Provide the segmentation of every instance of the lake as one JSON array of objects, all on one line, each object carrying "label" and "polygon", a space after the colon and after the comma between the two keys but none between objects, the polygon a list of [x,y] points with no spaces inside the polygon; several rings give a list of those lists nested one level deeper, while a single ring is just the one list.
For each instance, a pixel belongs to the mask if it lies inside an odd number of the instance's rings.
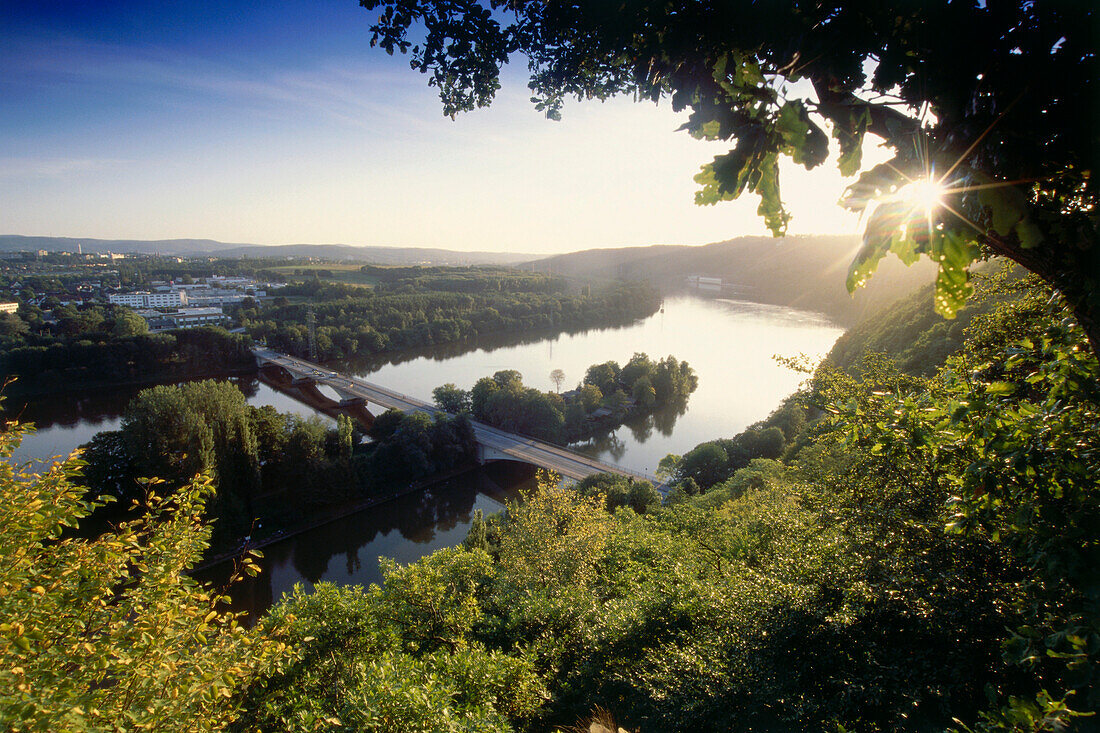
[{"label": "lake", "polygon": [[[662,311],[628,326],[504,342],[490,340],[479,345],[455,344],[331,366],[409,395],[430,400],[432,389],[448,381],[468,390],[479,378],[507,368],[520,371],[527,385],[551,391],[550,371],[560,368],[567,375],[563,390],[577,385],[589,365],[610,360],[625,364],[636,351],[658,359],[670,354],[694,367],[700,382],[683,412],[656,413],[576,448],[602,460],[650,474],[668,453],[683,454],[702,441],[731,436],[765,417],[806,378],[778,364],[773,356],[823,356],[844,330],[818,314],[740,301],[682,296],[666,300]],[[376,557],[383,555],[407,562],[463,540],[475,509],[492,514],[534,482],[533,468],[503,461],[264,548],[264,574],[233,592],[241,607],[261,611],[300,581],[308,587],[320,581],[366,584],[380,581]],[[9,411],[37,424],[40,430],[26,439],[14,458],[40,466],[42,460],[67,453],[100,431],[117,429],[126,403],[139,389],[124,389],[83,396],[60,396],[25,405],[8,404]],[[313,411],[252,378],[235,379],[253,405],[273,404],[279,410],[309,414]]]}]

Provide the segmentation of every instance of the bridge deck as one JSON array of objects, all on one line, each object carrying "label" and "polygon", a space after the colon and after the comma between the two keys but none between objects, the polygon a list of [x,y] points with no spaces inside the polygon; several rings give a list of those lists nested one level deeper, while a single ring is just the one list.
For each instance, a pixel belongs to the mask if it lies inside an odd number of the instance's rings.
[{"label": "bridge deck", "polygon": [[[574,480],[598,473],[613,473],[651,482],[661,490],[662,486],[651,476],[600,461],[562,447],[502,430],[476,421],[472,421],[476,439],[481,446],[503,453],[513,459],[535,465]],[[283,368],[294,377],[307,379],[333,388],[342,398],[357,397],[389,409],[397,409],[408,412],[419,411],[433,414],[443,412],[430,403],[394,391],[379,385],[343,375],[307,361],[265,348],[257,347],[252,350],[260,364],[273,364]]]}]

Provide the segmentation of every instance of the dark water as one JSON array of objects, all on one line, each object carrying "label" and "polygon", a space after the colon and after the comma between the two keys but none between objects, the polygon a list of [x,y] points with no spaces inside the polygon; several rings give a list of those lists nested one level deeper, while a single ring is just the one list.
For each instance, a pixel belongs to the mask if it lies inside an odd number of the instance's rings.
[{"label": "dark water", "polygon": [[[382,582],[378,561],[383,556],[408,564],[436,550],[457,545],[466,537],[475,510],[479,509],[487,516],[501,510],[507,501],[519,499],[524,491],[536,486],[535,468],[518,463],[499,462],[431,487],[341,519],[263,548],[262,573],[254,578],[245,578],[231,589],[235,609],[261,613],[298,583],[308,590],[321,580],[345,585],[366,585]],[[198,579],[211,581],[220,587],[232,570],[226,563],[198,573]]]},{"label": "dark water", "polygon": [[[772,356],[823,355],[843,331],[816,314],[743,302],[682,297],[666,301],[664,311],[630,326],[554,336],[442,346],[369,361],[333,366],[410,395],[430,400],[432,388],[449,381],[468,389],[477,379],[502,369],[517,369],[531,387],[554,389],[548,374],[557,367],[566,372],[566,390],[581,380],[588,365],[609,360],[625,363],[638,350],[658,359],[671,354],[690,363],[699,375],[699,387],[682,412],[673,410],[640,419],[579,448],[609,462],[650,473],[667,453],[683,454],[702,441],[734,435],[748,425],[763,418],[800,384],[802,376],[777,364]],[[242,608],[261,611],[299,582],[308,588],[322,580],[346,584],[367,584],[380,581],[376,559],[381,555],[407,562],[463,540],[475,508],[491,514],[534,482],[534,470],[521,464],[502,462],[266,547],[261,577],[233,591]],[[37,424],[38,433],[28,436],[14,458],[35,467],[54,456],[65,455],[100,431],[117,429],[125,406],[138,388],[39,400],[30,405],[6,404],[7,410]],[[312,414],[312,410],[252,378],[235,379],[253,405],[270,404],[283,411]],[[215,582],[226,574],[222,568],[204,575]]]}]

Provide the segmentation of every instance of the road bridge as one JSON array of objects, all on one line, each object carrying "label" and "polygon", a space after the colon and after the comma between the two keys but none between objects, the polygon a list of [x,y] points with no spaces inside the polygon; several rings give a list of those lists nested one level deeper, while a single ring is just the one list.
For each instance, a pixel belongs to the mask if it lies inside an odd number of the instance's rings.
[{"label": "road bridge", "polygon": [[[252,352],[268,382],[299,400],[328,414],[341,413],[350,415],[369,429],[374,420],[368,405],[376,405],[384,409],[396,409],[407,412],[443,413],[435,405],[364,380],[344,375],[316,364],[263,347],[255,347]],[[600,461],[559,446],[503,430],[472,420],[479,461],[510,460],[528,463],[553,472],[565,478],[578,480],[597,473],[611,473],[652,482],[662,494],[667,489],[653,477]],[[339,400],[332,399],[318,389],[318,385],[327,386],[339,396]]]}]

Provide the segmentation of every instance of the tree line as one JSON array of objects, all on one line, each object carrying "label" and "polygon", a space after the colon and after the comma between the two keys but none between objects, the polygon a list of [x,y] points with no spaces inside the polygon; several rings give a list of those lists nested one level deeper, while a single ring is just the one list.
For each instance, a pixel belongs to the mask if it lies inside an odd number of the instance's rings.
[{"label": "tree line", "polygon": [[21,305],[17,313],[0,313],[0,373],[17,379],[10,389],[13,394],[43,394],[98,386],[206,376],[251,370],[255,367],[248,338],[214,327],[174,330],[155,334],[149,333],[146,321],[128,308],[117,306],[60,306],[47,313],[34,306]]},{"label": "tree line", "polygon": [[485,266],[457,267],[431,266],[387,267],[365,265],[360,268],[360,272],[378,281],[376,289],[382,292],[416,292],[437,291],[460,292],[565,292],[568,286],[566,279],[542,273],[526,272],[510,268]]},{"label": "tree line", "polygon": [[[410,287],[404,292],[374,294],[368,289],[318,281],[296,285],[278,292],[310,297],[310,302],[255,305],[240,308],[234,312],[252,337],[286,353],[309,356],[308,314],[312,312],[316,320],[317,358],[327,360],[374,354],[387,351],[474,339],[481,335],[618,325],[652,314],[660,305],[660,295],[647,284],[628,283],[584,294],[528,289],[529,276],[507,278],[479,274],[473,281],[486,289],[420,291]],[[436,282],[436,287],[453,286],[450,282]],[[497,282],[504,289],[494,289]]]}]

